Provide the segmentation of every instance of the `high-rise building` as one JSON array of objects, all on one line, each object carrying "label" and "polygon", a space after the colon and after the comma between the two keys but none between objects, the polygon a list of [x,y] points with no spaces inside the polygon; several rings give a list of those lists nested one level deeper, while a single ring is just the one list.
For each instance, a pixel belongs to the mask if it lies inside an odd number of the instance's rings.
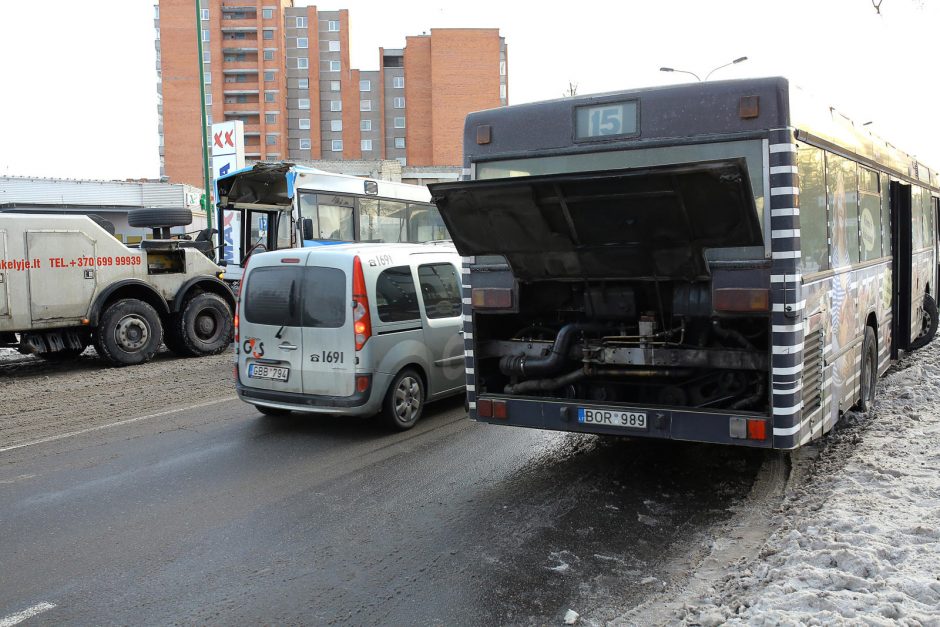
[{"label": "high-rise building", "polygon": [[[463,117],[469,112],[508,104],[507,47],[497,29],[432,29],[429,35],[407,36],[405,49],[378,48],[378,70],[362,71],[351,67],[349,45],[350,19],[348,10],[320,11],[314,6],[293,6],[293,0],[201,0],[200,33],[203,43],[207,121],[243,120],[247,160],[396,160],[407,166],[460,166]],[[160,0],[155,16],[159,102],[161,175],[172,181],[202,185],[202,166],[198,52],[196,36],[196,8],[192,0]]]}]

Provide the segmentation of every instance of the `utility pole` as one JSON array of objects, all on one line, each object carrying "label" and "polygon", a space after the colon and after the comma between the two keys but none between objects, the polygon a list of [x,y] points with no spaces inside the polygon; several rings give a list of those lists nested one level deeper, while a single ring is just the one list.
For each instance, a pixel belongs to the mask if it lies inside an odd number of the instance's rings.
[{"label": "utility pole", "polygon": [[201,114],[201,136],[203,159],[204,188],[204,202],[203,207],[206,213],[207,221],[207,228],[212,229],[212,202],[210,172],[209,168],[207,114],[206,108],[203,42],[201,23],[201,9],[200,0],[195,0],[196,16],[196,28],[198,56]]}]

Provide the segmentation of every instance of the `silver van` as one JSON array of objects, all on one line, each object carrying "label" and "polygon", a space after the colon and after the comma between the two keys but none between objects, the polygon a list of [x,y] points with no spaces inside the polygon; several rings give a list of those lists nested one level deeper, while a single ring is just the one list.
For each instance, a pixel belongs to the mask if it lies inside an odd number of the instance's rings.
[{"label": "silver van", "polygon": [[283,415],[291,411],[327,414],[372,415],[381,411],[393,428],[410,429],[420,417],[426,402],[465,391],[460,258],[451,244],[387,244],[353,243],[255,254],[250,259],[239,294],[236,322],[236,389],[239,397],[266,415]]}]

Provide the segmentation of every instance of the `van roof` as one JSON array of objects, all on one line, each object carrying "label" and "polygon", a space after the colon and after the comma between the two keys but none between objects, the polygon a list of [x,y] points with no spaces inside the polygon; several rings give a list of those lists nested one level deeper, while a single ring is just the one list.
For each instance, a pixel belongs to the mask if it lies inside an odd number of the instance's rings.
[{"label": "van roof", "polygon": [[456,247],[449,241],[437,241],[424,243],[376,243],[354,242],[313,247],[282,249],[274,251],[255,254],[269,258],[301,253],[331,254],[352,256],[358,254],[366,254],[392,250],[399,253],[416,254],[444,253],[457,254]]}]

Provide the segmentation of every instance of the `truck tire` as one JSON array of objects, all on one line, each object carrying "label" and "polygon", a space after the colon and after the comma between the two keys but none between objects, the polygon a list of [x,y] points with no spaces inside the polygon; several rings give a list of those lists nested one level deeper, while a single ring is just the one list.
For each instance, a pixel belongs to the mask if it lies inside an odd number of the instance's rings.
[{"label": "truck tire", "polygon": [[233,315],[226,301],[218,295],[210,292],[203,292],[188,300],[180,312],[171,319],[172,328],[167,335],[167,347],[179,354],[189,356],[206,356],[221,353],[231,344],[233,335]]},{"label": "truck tire", "polygon": [[115,366],[125,366],[143,363],[151,360],[163,341],[163,331],[159,315],[152,306],[140,300],[129,298],[116,301],[104,310],[95,333],[95,347],[100,356]]},{"label": "truck tire", "polygon": [[128,223],[131,227],[140,228],[164,228],[178,226],[185,226],[191,224],[193,219],[192,213],[189,209],[179,208],[146,208],[142,209],[136,209],[128,212]]},{"label": "truck tire", "polygon": [[923,316],[922,329],[920,334],[917,338],[913,339],[910,345],[911,350],[916,350],[928,344],[934,337],[937,331],[938,325],[938,307],[936,302],[930,294],[925,294],[923,301]]}]

